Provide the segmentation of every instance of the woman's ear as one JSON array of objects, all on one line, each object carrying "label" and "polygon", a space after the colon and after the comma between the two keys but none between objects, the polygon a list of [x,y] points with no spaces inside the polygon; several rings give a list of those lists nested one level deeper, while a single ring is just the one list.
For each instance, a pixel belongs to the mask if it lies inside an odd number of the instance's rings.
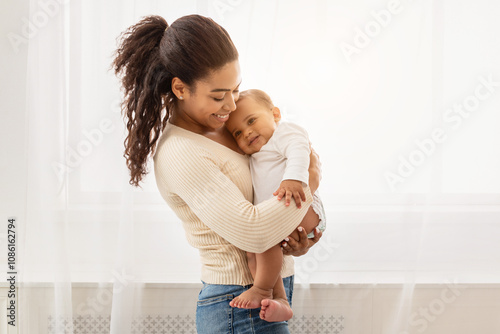
[{"label": "woman's ear", "polygon": [[281,113],[278,107],[273,107],[272,111],[274,119],[274,120],[277,124],[281,119]]},{"label": "woman's ear", "polygon": [[172,91],[177,98],[181,100],[183,100],[185,95],[187,91],[187,86],[182,80],[177,77],[175,77],[172,79],[171,88],[172,86]]}]

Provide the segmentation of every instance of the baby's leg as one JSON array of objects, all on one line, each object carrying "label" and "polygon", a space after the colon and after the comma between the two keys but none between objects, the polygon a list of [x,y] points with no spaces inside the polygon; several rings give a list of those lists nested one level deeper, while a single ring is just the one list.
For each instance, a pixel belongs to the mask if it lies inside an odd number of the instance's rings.
[{"label": "baby's leg", "polygon": [[[253,260],[251,256],[247,255],[249,261],[249,267],[254,277],[254,283],[251,288],[233,299],[229,304],[234,307],[254,309],[260,307],[262,299],[271,299],[273,296],[273,289],[278,279],[282,267],[283,255],[280,245],[276,245],[263,253],[255,254],[256,266],[253,265]],[[257,267],[253,273],[252,271],[252,267]]]},{"label": "baby's leg", "polygon": [[[319,216],[313,209],[311,205],[299,226],[302,226],[305,230],[308,235],[311,232],[318,226],[319,222]],[[290,236],[296,240],[298,240],[299,236],[296,230],[294,230]]]},{"label": "baby's leg", "polygon": [[256,258],[256,253],[247,252],[246,254],[247,256],[247,264],[250,270],[252,277],[255,279],[257,267]]},{"label": "baby's leg", "polygon": [[286,293],[281,276],[280,275],[273,289],[273,299],[262,299],[261,304],[260,318],[268,322],[275,322],[286,321],[292,318],[293,312],[287,299]]},{"label": "baby's leg", "polygon": [[[230,303],[231,307],[248,308],[256,308],[261,307],[260,317],[269,322],[287,321],[293,316],[293,312],[288,302],[282,279],[279,274],[282,266],[282,254],[281,247],[278,245],[261,254],[247,253],[248,265],[254,279],[254,284],[251,288],[235,298]],[[268,288],[274,280],[274,284],[269,290]]]}]

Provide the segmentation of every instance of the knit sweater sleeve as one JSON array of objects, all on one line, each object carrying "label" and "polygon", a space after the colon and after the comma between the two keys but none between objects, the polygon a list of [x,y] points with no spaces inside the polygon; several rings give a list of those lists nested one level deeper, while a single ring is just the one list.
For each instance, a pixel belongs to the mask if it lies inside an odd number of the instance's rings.
[{"label": "knit sweater sleeve", "polygon": [[261,253],[280,242],[287,236],[299,225],[312,201],[312,196],[309,188],[305,187],[306,200],[301,209],[296,208],[294,201],[287,208],[283,201],[278,201],[274,197],[255,206],[245,198],[237,186],[223,173],[218,165],[216,159],[211,152],[196,145],[187,146],[168,150],[168,155],[158,154],[156,163],[161,168],[155,168],[158,188],[163,197],[167,193],[174,193],[181,198],[193,213],[207,226],[213,231],[235,246],[245,251]]}]

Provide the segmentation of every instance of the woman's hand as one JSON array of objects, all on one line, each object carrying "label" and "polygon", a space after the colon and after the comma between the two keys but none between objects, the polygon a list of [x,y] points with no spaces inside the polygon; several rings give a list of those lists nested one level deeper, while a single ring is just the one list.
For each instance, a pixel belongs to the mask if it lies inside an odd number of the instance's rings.
[{"label": "woman's hand", "polygon": [[309,168],[309,185],[312,195],[318,188],[320,183],[321,177],[321,163],[319,159],[319,156],[313,149],[311,145],[310,163]]},{"label": "woman's hand", "polygon": [[322,232],[320,232],[316,227],[314,230],[314,238],[310,239],[307,237],[307,233],[304,228],[299,226],[296,231],[298,234],[298,240],[295,240],[293,237],[289,236],[287,241],[282,242],[281,247],[282,245],[283,255],[301,256],[307,253],[309,249],[313,246],[319,241],[322,236]]}]

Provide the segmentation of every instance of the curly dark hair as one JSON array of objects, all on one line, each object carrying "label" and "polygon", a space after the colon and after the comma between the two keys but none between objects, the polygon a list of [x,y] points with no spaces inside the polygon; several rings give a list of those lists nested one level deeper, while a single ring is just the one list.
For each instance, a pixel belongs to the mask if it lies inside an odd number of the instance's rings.
[{"label": "curly dark hair", "polygon": [[122,112],[126,122],[128,133],[124,142],[126,163],[130,171],[130,184],[137,186],[148,172],[147,163],[149,156],[154,154],[157,141],[177,103],[177,98],[172,92],[172,78],[177,77],[194,90],[196,81],[204,78],[228,63],[238,59],[238,53],[227,31],[210,18],[197,15],[189,15],[178,19],[169,26],[165,19],[159,16],[148,16],[122,33],[118,38],[119,46],[115,53],[113,67],[116,75],[121,78],[124,94]]}]

